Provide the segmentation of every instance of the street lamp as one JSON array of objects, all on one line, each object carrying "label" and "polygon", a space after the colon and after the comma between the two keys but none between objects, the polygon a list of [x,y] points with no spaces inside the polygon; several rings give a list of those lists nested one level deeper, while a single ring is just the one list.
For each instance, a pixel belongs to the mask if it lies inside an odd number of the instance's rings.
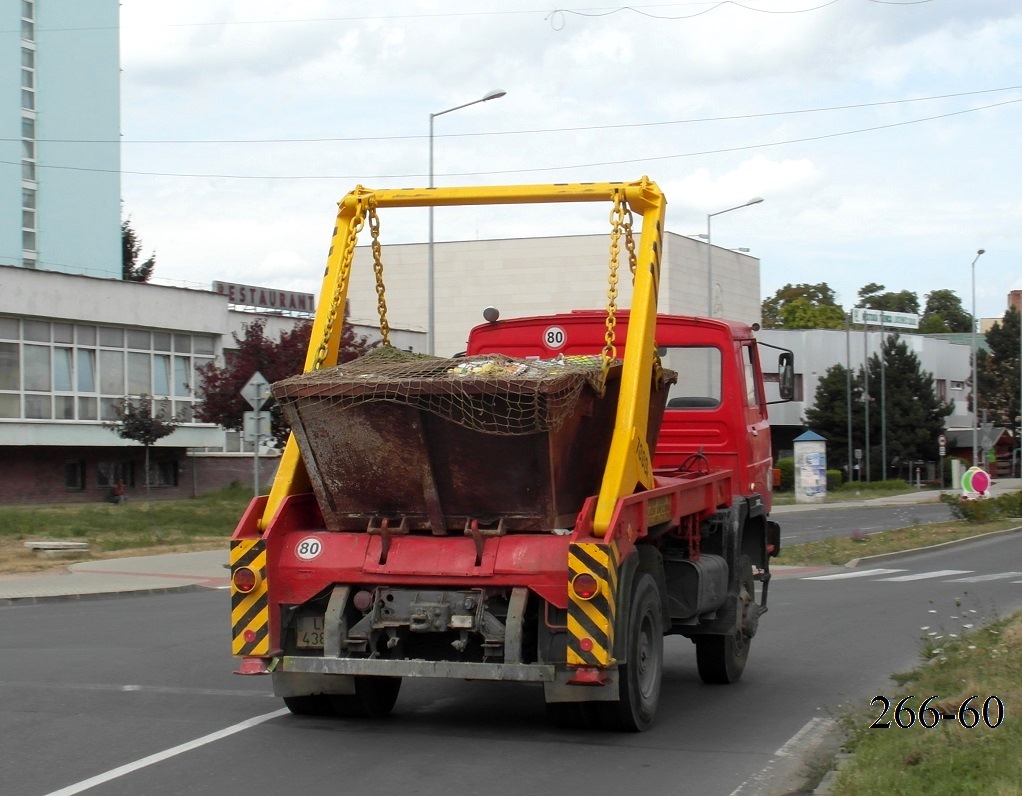
[{"label": "street lamp", "polygon": [[[427,353],[431,355],[435,354],[435,307],[434,284],[434,254],[433,221],[434,209],[431,203],[428,209],[429,216],[428,225],[428,287]],[[506,96],[506,91],[498,89],[489,92],[481,98],[429,115],[429,181],[428,186],[431,190],[434,186],[434,161],[433,157],[434,143],[434,119],[439,116],[477,104],[500,98]]]},{"label": "street lamp", "polygon": [[972,325],[971,345],[972,351],[973,411],[973,426],[972,430],[973,442],[973,467],[978,466],[978,400],[979,396],[978,383],[977,350],[977,327],[975,281],[975,265],[980,256],[985,253],[985,249],[980,248],[971,264],[972,315],[971,321]]},{"label": "street lamp", "polygon": [[754,197],[746,202],[736,206],[712,213],[707,214],[707,231],[705,236],[707,247],[707,253],[706,257],[707,265],[708,291],[707,317],[712,318],[714,314],[713,309],[713,281],[712,258],[711,225],[712,217],[745,207],[763,202],[763,198],[759,197]]}]

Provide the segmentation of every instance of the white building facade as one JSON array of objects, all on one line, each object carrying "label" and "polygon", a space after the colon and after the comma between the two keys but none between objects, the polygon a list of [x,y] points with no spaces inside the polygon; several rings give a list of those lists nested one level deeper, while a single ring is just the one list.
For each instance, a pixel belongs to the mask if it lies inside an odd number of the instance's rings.
[{"label": "white building facade", "polygon": [[[445,242],[434,244],[436,355],[447,356],[464,350],[470,328],[483,322],[482,310],[493,305],[506,318],[607,307],[610,234]],[[425,243],[388,245],[382,246],[388,320],[391,325],[425,333],[428,319],[428,250]],[[664,236],[659,307],[661,313],[706,316],[710,291],[707,281],[706,243],[667,231]],[[753,323],[761,321],[760,260],[738,251],[713,247],[713,316]],[[357,246],[348,295],[352,322],[368,326],[378,325],[377,298],[371,250],[366,246]],[[628,308],[631,300],[631,280],[623,244],[619,258],[618,306]]]}]

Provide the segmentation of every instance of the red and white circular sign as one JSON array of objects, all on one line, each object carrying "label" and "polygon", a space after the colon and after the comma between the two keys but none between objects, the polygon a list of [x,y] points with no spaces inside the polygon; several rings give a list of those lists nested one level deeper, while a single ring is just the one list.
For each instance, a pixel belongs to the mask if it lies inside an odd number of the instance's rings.
[{"label": "red and white circular sign", "polygon": [[306,537],[299,542],[294,550],[296,555],[300,560],[311,561],[318,557],[323,552],[323,545],[321,540],[316,537]]},{"label": "red and white circular sign", "polygon": [[567,336],[563,327],[557,326],[550,326],[545,329],[542,336],[544,346],[552,350],[558,350],[564,347],[567,341]]}]

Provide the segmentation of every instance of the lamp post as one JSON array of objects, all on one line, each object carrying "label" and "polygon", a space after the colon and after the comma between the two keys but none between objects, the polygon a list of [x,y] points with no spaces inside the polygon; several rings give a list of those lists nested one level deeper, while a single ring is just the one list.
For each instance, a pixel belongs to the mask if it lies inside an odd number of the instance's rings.
[{"label": "lamp post", "polygon": [[977,329],[976,306],[975,277],[975,265],[980,256],[985,253],[985,249],[980,248],[971,264],[972,320],[971,318],[972,329],[971,340],[972,358],[973,425],[972,432],[973,442],[972,446],[973,459],[972,463],[974,467],[978,465],[978,400],[979,396],[978,383],[977,348]]},{"label": "lamp post", "polygon": [[708,292],[707,299],[707,317],[714,317],[713,304],[713,281],[712,258],[711,223],[713,217],[725,213],[745,207],[763,202],[763,198],[759,197],[754,197],[745,203],[719,211],[707,214],[707,231],[705,236],[707,247],[707,253],[706,257],[707,265]]},{"label": "lamp post", "polygon": [[[431,203],[428,209],[428,275],[427,296],[428,308],[427,331],[427,353],[431,355],[435,354],[435,306],[434,283],[434,239],[433,234],[434,226],[433,217],[435,212]],[[439,116],[477,104],[500,98],[506,95],[506,91],[498,89],[489,92],[479,99],[440,111],[429,115],[429,181],[428,186],[431,190],[434,186],[434,119]]]}]

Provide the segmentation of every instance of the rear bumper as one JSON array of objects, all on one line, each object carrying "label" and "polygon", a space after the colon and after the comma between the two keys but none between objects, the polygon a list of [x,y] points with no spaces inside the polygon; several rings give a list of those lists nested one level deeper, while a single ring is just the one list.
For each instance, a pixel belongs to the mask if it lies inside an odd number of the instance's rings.
[{"label": "rear bumper", "polygon": [[508,664],[448,661],[364,659],[298,656],[283,656],[279,670],[283,673],[298,673],[322,675],[343,675],[444,678],[521,682],[553,682],[556,678],[555,666],[551,664]]}]

